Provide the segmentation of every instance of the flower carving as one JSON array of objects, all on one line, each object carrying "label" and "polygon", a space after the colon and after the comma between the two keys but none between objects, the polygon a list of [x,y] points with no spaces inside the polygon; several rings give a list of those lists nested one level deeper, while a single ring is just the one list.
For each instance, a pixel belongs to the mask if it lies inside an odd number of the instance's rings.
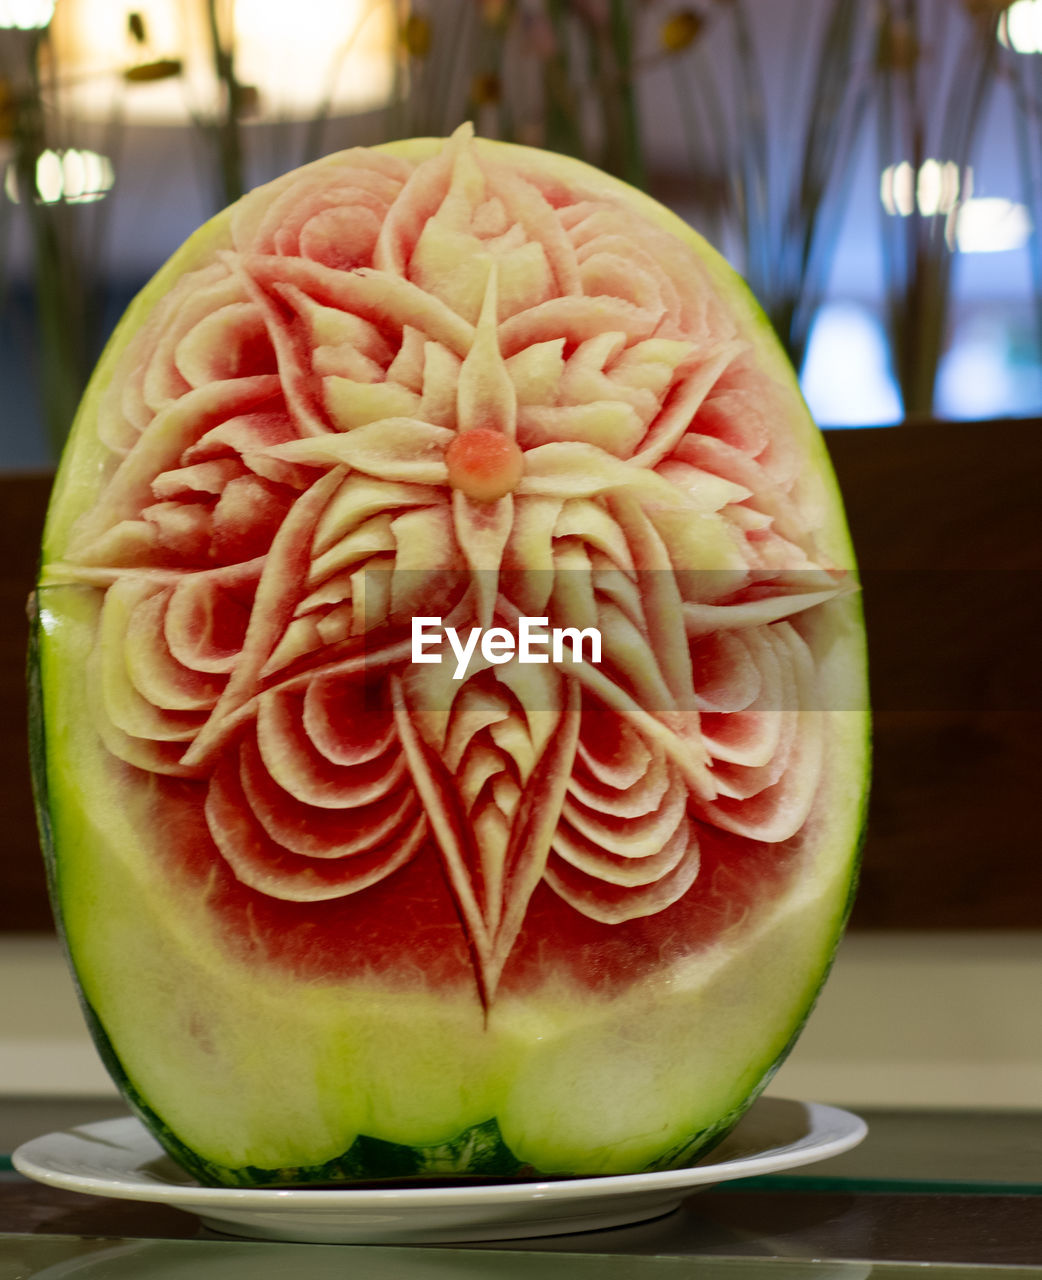
[{"label": "flower carving", "polygon": [[[98,411],[98,434],[109,453],[104,496],[78,524],[56,575],[104,593],[90,687],[104,745],[129,766],[205,786],[205,820],[216,854],[251,891],[296,903],[360,894],[419,856],[437,856],[467,936],[482,999],[492,1001],[539,885],[603,927],[664,911],[697,883],[704,830],[780,845],[799,832],[814,802],[823,746],[813,661],[799,618],[845,589],[813,543],[813,496],[773,418],[780,397],[700,264],[672,234],[602,191],[572,190],[519,157],[512,164],[462,131],[422,161],[358,150],[311,166],[236,205],[223,240],[171,290],[130,345]],[[473,662],[467,674],[411,662],[410,619],[434,613],[459,628],[516,625],[521,615],[602,632],[604,661],[571,665]]]}]

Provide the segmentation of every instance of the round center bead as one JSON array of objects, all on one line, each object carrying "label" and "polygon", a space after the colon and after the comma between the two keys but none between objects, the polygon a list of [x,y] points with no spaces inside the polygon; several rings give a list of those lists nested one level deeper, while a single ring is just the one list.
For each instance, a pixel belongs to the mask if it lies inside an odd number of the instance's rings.
[{"label": "round center bead", "polygon": [[474,500],[488,502],[495,501],[512,491],[521,480],[524,467],[522,452],[514,440],[497,430],[481,427],[459,433],[447,448],[445,457],[450,485]]}]

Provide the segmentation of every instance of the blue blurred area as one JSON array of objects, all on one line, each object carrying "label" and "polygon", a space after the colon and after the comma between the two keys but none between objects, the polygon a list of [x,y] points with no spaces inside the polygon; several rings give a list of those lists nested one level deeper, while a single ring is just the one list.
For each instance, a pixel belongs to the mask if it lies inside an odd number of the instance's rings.
[{"label": "blue blurred area", "polygon": [[[31,289],[27,283],[17,280],[8,290],[0,311],[0,470],[12,472],[50,468],[54,462],[43,421],[39,396],[39,372],[36,344],[36,322]],[[143,276],[139,282],[108,284],[105,290],[103,315],[92,343],[92,358],[96,359],[120,316],[145,280]]]},{"label": "blue blurred area", "polygon": [[[967,300],[956,313],[951,340],[937,375],[936,417],[957,420],[1039,416],[1042,411],[1042,355],[1038,350],[1032,311],[1028,305]],[[886,337],[878,312],[868,303],[837,301],[827,303],[816,317],[802,378],[803,389],[814,418],[825,427],[857,427],[897,423],[903,418],[899,393],[889,365]]]}]

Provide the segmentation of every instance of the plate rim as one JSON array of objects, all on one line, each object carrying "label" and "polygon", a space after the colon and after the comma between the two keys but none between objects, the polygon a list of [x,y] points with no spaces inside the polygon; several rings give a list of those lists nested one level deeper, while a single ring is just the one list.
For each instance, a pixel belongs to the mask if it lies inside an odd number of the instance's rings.
[{"label": "plate rim", "polygon": [[[671,1170],[517,1182],[470,1183],[449,1187],[267,1188],[211,1187],[198,1183],[146,1182],[73,1171],[41,1163],[40,1145],[62,1140],[117,1143],[133,1156],[133,1145],[144,1139],[155,1147],[155,1159],[167,1153],[136,1115],[115,1117],[41,1135],[21,1144],[12,1154],[12,1164],[20,1174],[46,1185],[105,1197],[189,1207],[201,1213],[222,1207],[289,1212],[310,1209],[396,1207],[402,1210],[508,1205],[526,1201],[576,1200],[688,1189],[800,1167],[849,1151],[862,1141],[869,1130],[866,1122],[852,1111],[830,1104],[771,1096],[757,1098],[747,1115],[767,1102],[807,1107],[810,1131],[799,1142],[747,1153],[719,1162],[700,1163]],[[828,1134],[813,1141],[817,1129]]]}]

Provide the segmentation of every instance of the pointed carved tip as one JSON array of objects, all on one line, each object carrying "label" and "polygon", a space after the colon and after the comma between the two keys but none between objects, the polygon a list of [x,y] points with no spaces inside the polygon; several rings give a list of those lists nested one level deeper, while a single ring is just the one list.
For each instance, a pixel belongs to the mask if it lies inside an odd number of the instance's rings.
[{"label": "pointed carved tip", "polygon": [[498,264],[490,257],[484,295],[478,321],[477,332],[483,336],[491,335],[498,352]]}]

